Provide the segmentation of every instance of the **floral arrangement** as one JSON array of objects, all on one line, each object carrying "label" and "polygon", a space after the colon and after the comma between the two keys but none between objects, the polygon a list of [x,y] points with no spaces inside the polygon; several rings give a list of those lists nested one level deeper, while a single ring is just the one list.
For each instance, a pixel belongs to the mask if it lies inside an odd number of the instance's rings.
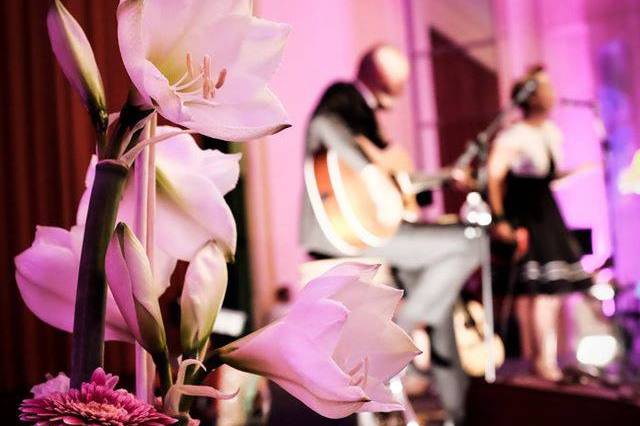
[{"label": "floral arrangement", "polygon": [[[52,48],[65,75],[86,106],[96,131],[96,151],[86,173],[86,190],[79,205],[76,225],[69,229],[38,227],[32,246],[16,257],[16,278],[22,298],[35,315],[52,326],[73,333],[71,377],[61,374],[32,389],[34,397],[21,403],[20,419],[40,425],[85,424],[126,425],[198,424],[189,415],[192,397],[229,398],[236,396],[202,384],[208,374],[223,364],[270,378],[318,413],[335,419],[360,411],[402,410],[386,386],[390,378],[399,373],[418,352],[410,338],[391,319],[403,292],[371,283],[377,268],[353,263],[341,264],[305,286],[287,316],[224,347],[212,349],[210,337],[227,288],[226,262],[233,259],[236,243],[236,224],[223,196],[235,187],[239,172],[239,156],[199,149],[191,133],[237,142],[262,137],[289,128],[285,109],[266,85],[279,64],[289,26],[253,17],[251,0],[121,0],[117,11],[119,48],[133,87],[119,113],[109,113],[99,70],[82,28],[59,0],[53,1],[46,19]],[[180,333],[182,354],[177,372],[173,371],[159,301],[179,260],[189,262],[180,299]],[[116,387],[118,378],[102,371],[105,339],[136,344],[136,396]],[[177,126],[157,126],[157,114]],[[155,398],[153,385],[157,374],[160,383],[159,398]]]}]

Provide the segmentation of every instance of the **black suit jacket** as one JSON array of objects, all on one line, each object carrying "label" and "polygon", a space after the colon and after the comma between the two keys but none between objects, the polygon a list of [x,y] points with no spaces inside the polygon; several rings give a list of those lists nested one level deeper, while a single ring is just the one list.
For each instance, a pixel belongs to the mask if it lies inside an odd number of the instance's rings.
[{"label": "black suit jacket", "polygon": [[384,148],[388,145],[383,139],[380,134],[378,123],[374,111],[369,106],[354,84],[345,82],[336,82],[327,88],[320,100],[313,113],[313,117],[324,114],[337,116],[341,119],[354,135],[361,134],[367,137],[373,143],[380,148]]}]

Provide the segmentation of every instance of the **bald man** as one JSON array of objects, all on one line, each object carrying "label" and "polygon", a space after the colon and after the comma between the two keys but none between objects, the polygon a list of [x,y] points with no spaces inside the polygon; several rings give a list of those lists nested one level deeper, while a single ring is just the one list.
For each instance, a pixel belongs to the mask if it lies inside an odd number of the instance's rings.
[{"label": "bald man", "polygon": [[[461,289],[471,273],[479,266],[477,242],[465,238],[462,228],[454,226],[418,225],[403,223],[395,236],[383,246],[364,250],[360,256],[383,258],[398,270],[408,294],[398,317],[398,323],[409,332],[419,326],[428,325],[431,339],[433,371],[441,398],[450,418],[450,424],[460,425],[464,423],[467,379],[460,366],[453,332],[452,309]],[[326,90],[314,111],[308,127],[306,153],[308,159],[321,149],[330,149],[338,153],[339,157],[365,176],[371,171],[371,161],[354,140],[363,135],[379,148],[389,150],[388,143],[382,136],[374,110],[391,108],[404,89],[409,73],[409,65],[405,55],[392,46],[380,45],[371,49],[362,57],[355,82],[336,82]],[[331,257],[345,257],[343,253],[331,244],[319,225],[309,199],[305,193],[301,223],[301,243],[312,254]]]}]

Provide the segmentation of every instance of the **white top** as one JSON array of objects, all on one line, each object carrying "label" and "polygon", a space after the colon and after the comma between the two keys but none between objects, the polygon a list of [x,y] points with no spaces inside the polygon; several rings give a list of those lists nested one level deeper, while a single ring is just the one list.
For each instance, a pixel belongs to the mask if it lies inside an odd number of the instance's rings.
[{"label": "white top", "polygon": [[490,162],[490,173],[497,173],[510,171],[515,174],[521,176],[543,177],[548,174],[550,166],[549,152],[551,153],[557,169],[562,159],[562,148],[563,136],[557,125],[548,120],[539,126],[534,126],[524,122],[519,122],[504,130],[496,137]]}]

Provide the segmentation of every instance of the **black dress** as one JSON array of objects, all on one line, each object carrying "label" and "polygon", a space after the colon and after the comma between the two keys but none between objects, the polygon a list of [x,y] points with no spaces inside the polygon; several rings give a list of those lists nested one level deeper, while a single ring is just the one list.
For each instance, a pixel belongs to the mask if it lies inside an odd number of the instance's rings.
[{"label": "black dress", "polygon": [[526,228],[529,234],[529,251],[517,264],[516,293],[523,294],[557,294],[585,290],[593,284],[590,275],[584,271],[580,263],[581,254],[578,244],[567,228],[551,191],[550,184],[555,175],[555,162],[550,154],[550,165],[548,174],[543,177],[522,176],[509,172],[506,183],[506,191],[504,205],[506,218],[513,226]]}]

